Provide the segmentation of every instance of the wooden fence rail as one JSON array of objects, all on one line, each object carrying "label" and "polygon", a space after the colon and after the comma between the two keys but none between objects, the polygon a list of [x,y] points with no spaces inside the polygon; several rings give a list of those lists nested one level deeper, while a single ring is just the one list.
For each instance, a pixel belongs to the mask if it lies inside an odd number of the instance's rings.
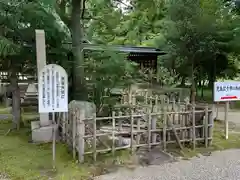
[{"label": "wooden fence rail", "polygon": [[90,118],[85,118],[85,113],[83,109],[74,108],[69,110],[68,117],[61,121],[62,133],[62,140],[70,146],[73,152],[73,158],[76,158],[78,153],[78,158],[80,162],[84,162],[84,155],[92,154],[95,162],[97,158],[97,154],[101,153],[110,152],[114,155],[117,150],[126,149],[130,149],[133,153],[136,148],[146,146],[149,150],[154,146],[159,146],[163,150],[167,150],[167,144],[176,143],[182,149],[185,143],[191,143],[194,150],[198,143],[203,143],[206,147],[211,145],[213,132],[212,133],[213,127],[212,110],[206,106],[199,108],[194,107],[196,106],[192,106],[181,111],[173,111],[169,112],[165,111],[155,112],[148,111],[147,113],[137,114],[132,110],[131,110],[129,115],[120,115],[113,111],[111,117],[98,117],[94,116]]}]

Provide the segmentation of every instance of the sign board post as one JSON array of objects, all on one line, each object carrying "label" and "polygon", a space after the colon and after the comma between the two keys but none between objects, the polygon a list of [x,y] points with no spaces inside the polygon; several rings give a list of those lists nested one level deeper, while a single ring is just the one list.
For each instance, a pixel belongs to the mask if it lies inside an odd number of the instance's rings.
[{"label": "sign board post", "polygon": [[229,101],[226,101],[225,106],[225,117],[224,115],[225,123],[225,132],[224,130],[225,134],[225,139],[228,139],[228,124],[229,126],[228,119],[229,121],[228,117],[229,105]]},{"label": "sign board post", "polygon": [[214,101],[217,102],[225,102],[225,114],[224,118],[225,124],[225,139],[228,139],[228,120],[229,102],[232,101],[239,101],[240,99],[240,82],[234,81],[230,81],[226,82],[215,82],[214,85]]},{"label": "sign board post", "polygon": [[62,112],[68,112],[68,77],[66,72],[61,66],[54,64],[50,64],[45,66],[44,67],[41,71],[40,71],[38,79],[39,79],[38,84],[38,99],[39,113],[52,113],[53,133],[53,166],[55,169],[55,157],[56,149],[55,151],[56,143],[56,128],[57,128],[55,120],[55,113]]}]

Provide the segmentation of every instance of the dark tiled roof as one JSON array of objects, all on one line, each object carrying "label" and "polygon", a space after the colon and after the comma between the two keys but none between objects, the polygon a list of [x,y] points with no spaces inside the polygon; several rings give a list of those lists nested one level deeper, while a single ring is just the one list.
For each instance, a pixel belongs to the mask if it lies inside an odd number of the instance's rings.
[{"label": "dark tiled roof", "polygon": [[154,48],[150,47],[140,47],[128,46],[112,45],[107,45],[109,46],[102,45],[90,44],[84,43],[84,50],[96,50],[94,51],[109,50],[107,49],[114,51],[130,53],[151,53],[161,55],[165,54],[164,52],[159,49]]}]

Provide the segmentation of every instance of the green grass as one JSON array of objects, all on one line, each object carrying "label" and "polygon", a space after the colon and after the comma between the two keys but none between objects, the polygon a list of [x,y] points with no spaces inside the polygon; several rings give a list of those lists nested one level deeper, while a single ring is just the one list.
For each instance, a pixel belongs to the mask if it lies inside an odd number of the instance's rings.
[{"label": "green grass", "polygon": [[[77,168],[77,164],[70,160],[71,158],[66,151],[66,147],[65,146],[57,143],[56,153],[57,171],[52,170],[52,161],[51,144],[45,144],[37,145],[28,143],[28,139],[29,133],[25,129],[18,132],[11,133],[7,136],[1,135],[0,138],[1,145],[0,148],[0,172],[9,175],[13,179],[19,180],[24,179],[28,180],[41,179],[48,179],[49,177],[53,177],[56,179],[71,179],[76,176],[83,177],[87,175],[87,173],[84,168]],[[10,123],[5,122],[0,125],[2,131],[5,132],[10,127]]]},{"label": "green grass", "polygon": [[[240,132],[229,132],[229,138],[227,141],[224,136],[223,126],[224,128],[223,121],[215,121],[215,127],[214,136],[213,145],[216,149],[220,150],[229,149],[240,148]],[[239,131],[239,128],[236,128],[236,131]]]},{"label": "green grass", "polygon": [[207,148],[199,148],[199,147],[194,150],[193,150],[189,148],[184,148],[181,152],[180,150],[180,155],[184,157],[186,159],[196,156],[199,154],[203,154],[208,153],[215,151],[230,149],[236,149],[240,148],[240,132],[229,132],[229,138],[227,141],[224,136],[223,126],[224,128],[223,122],[219,121],[215,121],[214,127],[214,131],[213,138],[212,146]]},{"label": "green grass", "polygon": [[208,88],[204,88],[203,91],[203,97],[201,97],[201,92],[202,90],[198,88],[197,90],[197,94],[196,99],[199,101],[206,101],[204,102],[212,103],[212,90]]},{"label": "green grass", "polygon": [[234,108],[236,109],[240,109],[240,101],[236,101],[235,103],[234,101]]},{"label": "green grass", "polygon": [[2,106],[1,104],[0,106],[0,114],[9,114],[11,110],[11,108],[7,108]]},{"label": "green grass", "polygon": [[[98,156],[98,162],[93,164],[91,156],[86,158],[86,163],[80,164],[72,160],[71,154],[67,151],[67,147],[60,143],[57,144],[56,149],[56,170],[52,169],[52,144],[33,144],[28,142],[31,136],[30,128],[26,127],[17,132],[12,132],[6,136],[4,135],[11,126],[11,121],[2,121],[0,124],[0,143],[1,141],[0,150],[0,174],[7,174],[10,179],[17,180],[46,180],[50,178],[58,180],[67,180],[76,179],[83,180],[95,175],[99,175],[105,171],[107,167],[113,167],[113,162],[115,162],[110,154]],[[129,160],[130,155],[129,155],[128,151],[120,151],[116,154],[118,157],[118,163],[130,163]]]}]

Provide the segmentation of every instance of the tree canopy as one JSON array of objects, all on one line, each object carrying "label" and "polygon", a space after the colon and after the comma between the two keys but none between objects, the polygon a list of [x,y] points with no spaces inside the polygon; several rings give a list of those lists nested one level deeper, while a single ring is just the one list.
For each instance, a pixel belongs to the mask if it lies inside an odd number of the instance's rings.
[{"label": "tree canopy", "polygon": [[[17,68],[17,71],[21,71],[26,70],[36,64],[35,55],[35,29],[44,29],[46,33],[46,37],[47,49],[48,54],[52,60],[54,56],[57,61],[57,56],[61,56],[63,51],[63,43],[69,39],[70,34],[68,29],[64,25],[55,10],[50,6],[46,5],[40,1],[14,0],[8,1],[0,0],[0,19],[1,23],[0,40],[0,55],[2,63],[3,70],[9,70],[9,68]],[[12,63],[8,64],[10,60]]]},{"label": "tree canopy", "polygon": [[[43,0],[39,1],[35,0],[14,0],[8,1],[0,0],[0,19],[1,23],[0,40],[0,55],[2,69],[15,68],[19,71],[30,69],[35,66],[35,45],[34,38],[35,29],[44,29],[46,33],[47,51],[48,61],[62,63],[66,68],[75,67],[75,82],[82,82],[75,87],[81,89],[85,86],[84,77],[89,73],[84,73],[84,67],[86,65],[81,54],[83,41],[99,44],[108,45],[116,44],[121,45],[150,46],[163,49],[167,54],[159,58],[159,67],[168,69],[169,72],[174,72],[183,82],[188,78],[192,78],[196,81],[207,79],[212,83],[216,78],[225,77],[234,77],[238,74],[240,29],[239,0],[215,0],[211,1],[203,0],[172,0],[168,1],[158,0],[87,0],[53,0],[49,1]],[[67,54],[72,51],[74,59],[67,59]],[[66,43],[72,42],[72,48],[66,48]],[[121,57],[118,61],[122,61]]]}]

